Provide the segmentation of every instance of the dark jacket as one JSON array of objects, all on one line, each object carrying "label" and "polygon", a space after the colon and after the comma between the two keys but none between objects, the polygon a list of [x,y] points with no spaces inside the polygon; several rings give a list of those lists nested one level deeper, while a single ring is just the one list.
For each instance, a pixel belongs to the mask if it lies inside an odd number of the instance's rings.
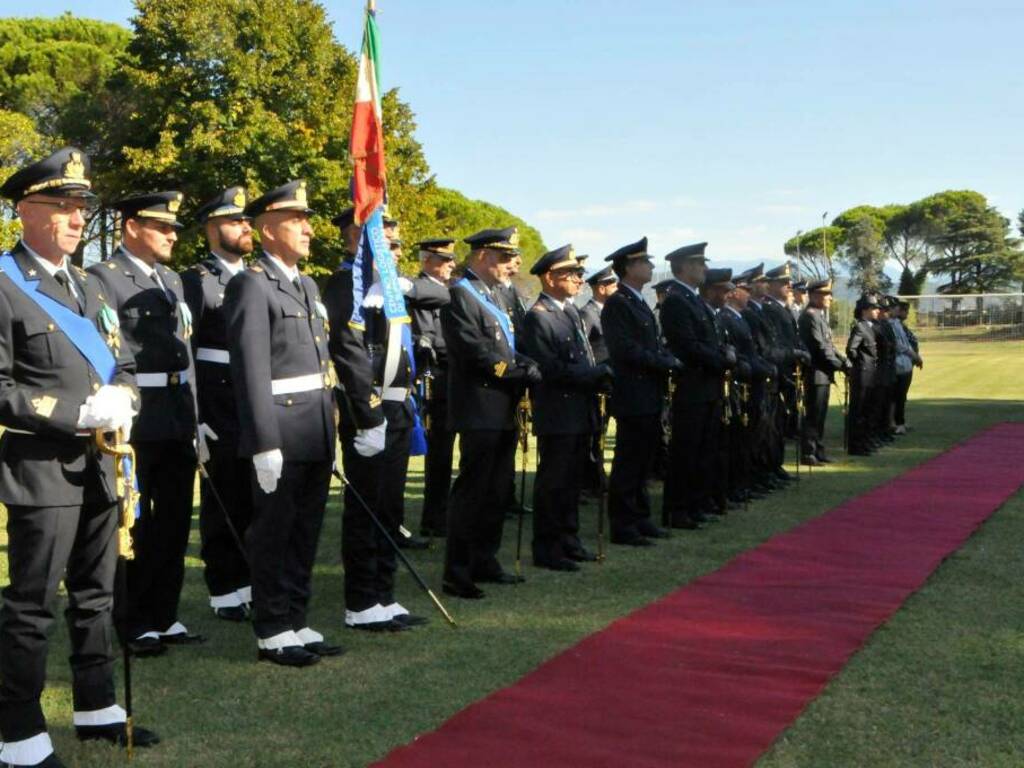
[{"label": "dark jacket", "polygon": [[[70,506],[82,504],[86,486],[93,486],[110,501],[115,498],[113,462],[109,457],[99,457],[90,436],[78,436],[77,424],[81,405],[104,383],[53,319],[0,272],[0,426],[33,433],[23,435],[6,430],[0,440],[0,502],[11,505],[40,506]],[[40,280],[39,292],[78,312],[78,306],[56,280],[48,275],[20,243],[11,252],[23,276]],[[105,302],[102,286],[82,270],[71,267],[72,279],[85,305],[82,314],[98,325],[97,316]],[[122,342],[112,383],[134,388],[134,363],[127,345]]]},{"label": "dark jacket", "polygon": [[[448,428],[455,431],[486,430],[511,430],[515,428],[514,416],[515,408],[524,390],[526,361],[509,342],[497,319],[460,280],[450,287],[451,302],[441,310],[441,324],[448,352],[449,367],[448,398],[450,405],[448,413]],[[471,270],[466,270],[464,278],[496,311],[507,312],[504,301],[487,287]]]},{"label": "dark jacket", "polygon": [[723,376],[726,369],[726,361],[716,324],[714,311],[698,296],[681,284],[673,283],[669,288],[661,310],[662,329],[669,351],[683,363],[683,370],[676,375],[676,401],[692,403],[710,402],[721,398]]},{"label": "dark jacket", "polygon": [[441,326],[441,309],[450,302],[449,288],[422,272],[413,282],[413,288],[406,296],[406,303],[412,322],[413,343],[416,356],[417,375],[423,375],[428,368],[433,377],[433,385],[432,398],[443,400],[447,398],[447,382],[448,352]]},{"label": "dark jacket", "polygon": [[238,416],[232,384],[230,364],[198,360],[198,349],[228,351],[227,321],[223,304],[231,273],[224,269],[218,258],[212,256],[186,270],[181,275],[185,299],[191,311],[193,326],[191,341],[196,374],[196,389],[198,401],[199,421],[210,426],[218,436],[218,445],[236,444],[238,436]]},{"label": "dark jacket", "polygon": [[778,348],[777,364],[780,369],[790,375],[796,361],[795,350],[803,348],[796,321],[786,306],[774,298],[766,297],[761,307],[765,320],[771,323],[775,334],[775,342]]},{"label": "dark jacket", "polygon": [[834,381],[834,374],[844,369],[844,363],[835,349],[831,331],[823,311],[809,305],[800,315],[799,328],[802,343],[811,356],[812,381],[814,385],[826,385]]},{"label": "dark jacket", "polygon": [[[313,278],[301,276],[304,297],[265,253],[256,263],[231,279],[227,287],[224,309],[228,324],[231,371],[235,387],[240,426],[239,455],[247,458],[272,449],[280,449],[286,461],[301,462],[331,461],[334,455],[335,425],[330,383],[326,320],[318,306],[320,295]],[[325,383],[316,389],[286,394],[272,394],[272,381],[294,377],[320,375]]]},{"label": "dark jacket", "polygon": [[758,351],[751,328],[744,316],[725,306],[717,315],[719,323],[726,331],[729,341],[735,348],[738,361],[743,365],[738,365],[737,378],[742,381],[763,381],[773,375],[774,366],[765,360]]},{"label": "dark jacket", "polygon": [[579,311],[583,322],[584,330],[593,352],[596,364],[608,363],[609,355],[601,323],[601,307],[594,299],[590,299]]},{"label": "dark jacket", "polygon": [[522,350],[538,364],[543,377],[541,383],[533,387],[530,392],[533,408],[533,430],[536,435],[563,435],[591,433],[597,431],[597,417],[595,393],[600,370],[593,362],[593,356],[588,347],[576,307],[563,309],[543,292],[527,313],[521,338]]},{"label": "dark jacket", "polygon": [[896,374],[895,363],[897,342],[894,330],[887,320],[880,319],[872,321],[875,331],[876,344],[878,349],[878,365],[875,382],[877,386],[892,386],[896,380]]},{"label": "dark jacket", "polygon": [[865,319],[856,321],[852,327],[847,343],[846,352],[847,356],[853,364],[853,377],[856,385],[867,387],[876,386],[878,363],[878,351],[874,323],[870,320]]},{"label": "dark jacket", "polygon": [[606,302],[601,314],[601,323],[609,354],[609,361],[615,375],[610,407],[611,415],[618,417],[660,415],[664,402],[667,376],[666,351],[661,344],[653,310],[626,285],[621,286]]},{"label": "dark jacket", "polygon": [[153,279],[142,273],[123,248],[119,248],[108,261],[94,265],[87,271],[101,283],[106,301],[119,314],[122,341],[136,361],[137,373],[185,373],[189,383],[155,387],[140,387],[141,405],[132,430],[131,442],[165,440],[191,441],[195,435],[197,412],[192,354],[181,308],[185,303],[181,277],[161,264],[155,264],[155,270],[171,295],[162,290]]}]

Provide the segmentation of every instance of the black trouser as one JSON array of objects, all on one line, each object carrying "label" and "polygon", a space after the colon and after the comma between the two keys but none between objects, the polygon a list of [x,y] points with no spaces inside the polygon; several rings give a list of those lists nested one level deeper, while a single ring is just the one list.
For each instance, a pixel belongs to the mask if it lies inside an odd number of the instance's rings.
[{"label": "black trouser", "polygon": [[448,524],[445,563],[445,580],[457,585],[465,584],[500,573],[502,569],[497,559],[502,537],[505,510],[510,507],[509,478],[515,473],[516,435],[515,430],[468,430],[459,433],[460,445],[460,470],[453,484],[448,507]]},{"label": "black trouser", "polygon": [[268,495],[260,488],[253,470],[251,485],[254,502],[252,519],[246,539],[252,573],[253,599],[253,627],[258,638],[265,639],[290,630],[299,630],[307,626],[307,613],[311,590],[311,578],[328,495],[331,473],[331,461],[295,462],[285,460],[281,477],[274,492]]},{"label": "black trouser", "polygon": [[640,521],[650,518],[651,506],[646,484],[662,435],[661,414],[616,417],[615,447],[609,483],[608,512],[611,537],[627,536],[638,533],[636,526]]},{"label": "black trouser", "polygon": [[54,619],[52,608],[60,581],[64,580],[69,600],[65,615],[70,635],[73,702],[75,711],[101,710],[115,703],[112,644],[113,588],[117,553],[115,532],[118,521],[115,507],[105,501],[69,507],[38,507],[8,506],[7,519],[9,585],[3,589],[0,616],[0,740],[17,742],[47,730],[40,702],[46,676],[47,632]]},{"label": "black trouser", "polygon": [[892,429],[891,420],[891,406],[894,381],[889,381],[876,387],[874,394],[874,407],[872,417],[874,433],[879,436],[891,434]]},{"label": "black trouser", "polygon": [[136,454],[136,474],[140,495],[140,515],[132,530],[135,557],[128,562],[127,632],[130,639],[149,631],[164,632],[177,621],[179,600],[185,572],[184,560],[191,525],[195,476],[197,463],[193,445],[190,441],[168,440],[164,441],[140,441],[133,444]]},{"label": "black trouser", "polygon": [[[211,481],[201,478],[200,483],[201,502],[199,523],[201,540],[201,556],[204,562],[204,577],[211,596],[226,595],[251,584],[251,578],[243,549],[245,536],[252,517],[252,459],[237,457],[237,445],[220,440],[216,441],[209,440],[210,457],[206,469]],[[225,513],[210,490],[210,482],[231,518],[225,520]]]},{"label": "black trouser", "polygon": [[427,435],[428,448],[425,463],[424,497],[421,520],[421,534],[432,535],[444,536],[447,528],[447,509],[452,477],[455,433],[446,429],[447,413],[447,400],[437,399],[429,402],[430,422],[430,429]]},{"label": "black trouser", "polygon": [[721,423],[721,401],[696,402],[685,402],[678,397],[673,406],[672,423],[672,437],[669,447],[669,470],[665,481],[663,501],[663,524],[681,521],[705,511],[711,502]]},{"label": "black trouser", "polygon": [[805,412],[803,421],[802,450],[803,456],[813,456],[820,458],[825,456],[824,434],[830,394],[830,384],[814,384],[805,386],[804,399],[804,406]]},{"label": "black trouser", "polygon": [[[585,459],[582,485],[583,489],[596,493],[600,492],[607,486],[607,479],[601,447],[602,432],[595,432],[589,436],[588,448]],[[603,426],[606,431],[609,418],[607,414],[604,419],[604,425],[598,425],[599,429]]]},{"label": "black trouser", "polygon": [[848,451],[864,451],[869,447],[871,434],[871,419],[874,395],[874,387],[862,384],[855,378],[852,383],[849,413],[848,438]]},{"label": "black trouser", "polygon": [[901,426],[905,425],[905,410],[908,393],[912,382],[913,374],[912,369],[910,373],[897,375],[893,395],[893,421],[896,426]]},{"label": "black trouser", "polygon": [[[385,448],[376,458],[379,463],[379,469],[375,511],[395,542],[399,539],[399,526],[404,524],[404,505],[413,423],[401,402],[385,401],[383,405],[384,414],[387,421]],[[376,582],[377,602],[386,606],[394,602],[394,583],[397,560],[395,552],[363,512],[362,521],[373,527],[377,538],[376,566]]]},{"label": "black trouser", "polygon": [[533,536],[532,549],[534,561],[540,564],[556,561],[580,550],[578,510],[584,465],[591,443],[589,434],[573,435],[542,435],[537,438],[539,460],[533,490]]}]

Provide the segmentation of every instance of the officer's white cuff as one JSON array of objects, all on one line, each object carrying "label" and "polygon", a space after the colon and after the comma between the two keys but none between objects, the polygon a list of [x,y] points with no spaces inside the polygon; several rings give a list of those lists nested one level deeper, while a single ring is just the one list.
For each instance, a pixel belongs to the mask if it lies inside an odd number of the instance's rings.
[{"label": "officer's white cuff", "polygon": [[324,636],[318,632],[308,627],[298,630],[295,634],[303,645],[316,642],[324,642]]},{"label": "officer's white cuff", "polygon": [[75,711],[73,714],[73,724],[76,726],[102,726],[126,722],[126,711],[118,705],[115,704],[102,709],[87,711]]},{"label": "officer's white cuff", "polygon": [[303,645],[294,631],[289,630],[265,639],[258,639],[257,644],[259,649],[274,650]]},{"label": "officer's white cuff", "polygon": [[5,742],[0,749],[0,765],[23,766],[33,766],[48,758],[53,752],[53,747],[49,736],[45,731],[27,739],[11,742]]}]

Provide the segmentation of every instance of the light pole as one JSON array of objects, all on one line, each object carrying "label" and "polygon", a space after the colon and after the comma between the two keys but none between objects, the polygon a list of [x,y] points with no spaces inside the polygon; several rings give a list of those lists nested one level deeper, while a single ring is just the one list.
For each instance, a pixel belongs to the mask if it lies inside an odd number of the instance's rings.
[{"label": "light pole", "polygon": [[822,228],[823,250],[823,262],[825,266],[829,277],[831,277],[831,263],[828,256],[827,245],[827,240],[826,221],[828,213],[827,211],[822,214]]},{"label": "light pole", "polygon": [[802,261],[801,248],[801,239],[803,231],[798,229],[796,233],[797,262],[802,272],[803,265]]}]

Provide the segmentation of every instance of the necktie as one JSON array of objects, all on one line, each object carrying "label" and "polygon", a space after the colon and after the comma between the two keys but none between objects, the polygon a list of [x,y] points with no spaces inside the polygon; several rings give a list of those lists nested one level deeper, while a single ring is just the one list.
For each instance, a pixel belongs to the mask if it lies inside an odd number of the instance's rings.
[{"label": "necktie", "polygon": [[594,365],[594,357],[592,349],[584,330],[581,317],[576,307],[570,301],[563,306],[566,313],[573,325],[577,336],[586,353],[588,363]]},{"label": "necktie", "polygon": [[158,272],[154,269],[151,275],[153,281],[160,290],[166,299],[173,304],[175,300],[173,296],[167,288],[161,279]]},{"label": "necktie", "polygon": [[83,308],[82,307],[77,294],[73,288],[68,274],[63,270],[59,270],[54,275],[55,278],[68,294],[73,301],[80,315]]},{"label": "necktie", "polygon": [[309,309],[309,301],[299,275],[292,280],[292,283],[306,307]]}]

